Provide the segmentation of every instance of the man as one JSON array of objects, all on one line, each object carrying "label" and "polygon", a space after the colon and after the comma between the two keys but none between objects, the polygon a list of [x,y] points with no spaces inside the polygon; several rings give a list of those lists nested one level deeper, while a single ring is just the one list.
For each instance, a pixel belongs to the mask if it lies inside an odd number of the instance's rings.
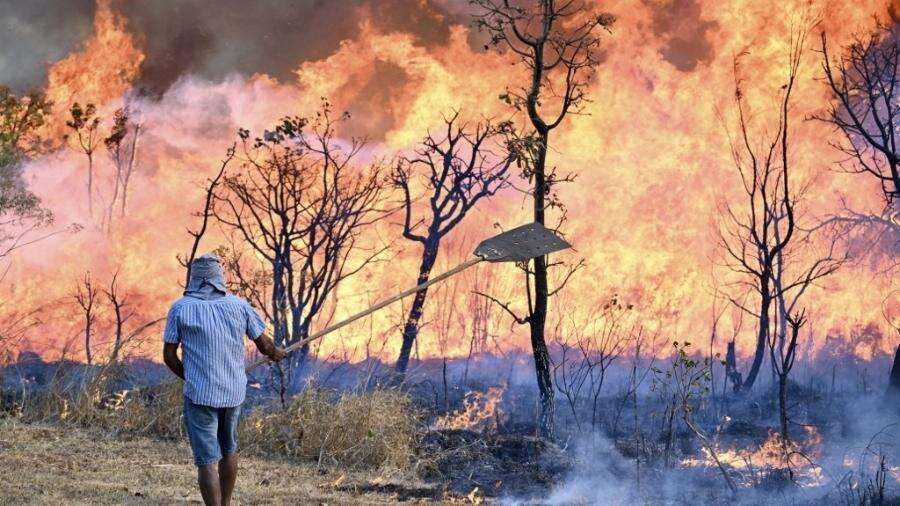
[{"label": "man", "polygon": [[[164,336],[164,361],[172,372],[184,380],[184,419],[198,472],[198,482],[205,505],[229,505],[237,474],[237,431],[241,405],[245,401],[246,388],[244,336],[251,338],[261,353],[276,362],[287,356],[285,351],[275,346],[271,339],[264,334],[265,323],[245,300],[227,293],[222,269],[216,255],[206,254],[191,262],[190,280],[182,298],[175,302],[169,311]],[[180,344],[182,349],[182,359],[176,353]]]}]

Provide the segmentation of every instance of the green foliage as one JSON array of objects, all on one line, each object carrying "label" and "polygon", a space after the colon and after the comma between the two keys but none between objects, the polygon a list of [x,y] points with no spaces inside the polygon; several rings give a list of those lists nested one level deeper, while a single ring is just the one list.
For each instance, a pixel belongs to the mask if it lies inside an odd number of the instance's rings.
[{"label": "green foliage", "polygon": [[[662,393],[664,397],[672,397],[675,402],[677,408],[689,413],[695,410],[695,403],[709,394],[712,377],[711,369],[712,360],[709,356],[698,360],[689,355],[691,343],[674,341],[672,345],[675,349],[670,367],[664,370],[656,367],[652,369],[654,375],[652,387],[655,391]],[[718,353],[713,358],[718,360]]]},{"label": "green foliage", "polygon": [[49,113],[51,104],[42,93],[31,93],[21,97],[15,95],[8,87],[0,86],[0,256],[15,248],[21,236],[20,228],[31,229],[49,224],[52,220],[51,213],[41,207],[40,201],[28,188],[21,176],[21,162],[41,151],[42,144],[37,132],[40,127],[44,125],[46,117]]},{"label": "green foliage", "polygon": [[43,93],[32,92],[22,97],[16,96],[9,87],[0,85],[0,165],[5,166],[26,156],[30,156],[40,149],[40,139],[35,135],[37,130],[44,125],[46,116],[50,113],[51,104]]}]

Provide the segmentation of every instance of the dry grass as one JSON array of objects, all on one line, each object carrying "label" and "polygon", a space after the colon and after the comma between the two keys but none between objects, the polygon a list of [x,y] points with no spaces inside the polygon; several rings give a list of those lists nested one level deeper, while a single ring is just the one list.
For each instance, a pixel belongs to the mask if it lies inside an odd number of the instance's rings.
[{"label": "dry grass", "polygon": [[394,390],[379,390],[362,393],[346,393],[335,399],[327,392],[315,389],[307,389],[292,400],[291,404],[284,410],[257,411],[246,417],[241,429],[240,439],[250,451],[282,454],[290,457],[323,465],[335,465],[361,469],[404,470],[409,467],[414,455],[417,420],[408,395]]},{"label": "dry grass", "polygon": [[[28,469],[17,481],[17,487],[0,487],[0,504],[115,504],[137,502],[165,504],[200,501],[195,489],[195,471],[182,426],[182,382],[128,392],[113,390],[114,370],[105,368],[80,387],[61,380],[0,407],[0,469]],[[418,419],[408,395],[390,389],[340,395],[310,387],[294,398],[286,410],[276,405],[245,414],[241,423],[239,445],[243,459],[240,503],[261,504],[327,502],[350,503],[388,503],[400,500],[429,500],[442,495],[431,486],[422,485],[410,470],[414,459]]]},{"label": "dry grass", "polygon": [[[357,469],[408,470],[414,456],[418,419],[407,394],[393,390],[379,390],[344,394],[338,397],[333,393],[314,388],[307,388],[293,399],[285,410],[278,406],[260,408],[244,416],[241,424],[240,441],[244,450],[261,455],[286,457],[323,466],[339,466]],[[110,434],[145,435],[170,439],[183,437],[181,382],[176,382],[139,391],[126,392],[110,390],[108,376],[100,374],[83,387],[63,389],[56,383],[37,393],[26,396],[14,412],[17,417],[26,422],[98,429]]]},{"label": "dry grass", "polygon": [[171,383],[137,392],[121,391],[109,392],[106,381],[102,378],[90,381],[84,388],[64,390],[55,385],[23,398],[18,413],[24,421],[96,428],[115,434],[139,434],[163,437],[177,437],[183,435],[183,427],[181,421],[182,399],[182,388],[180,383]]},{"label": "dry grass", "polygon": [[[187,444],[184,440],[166,441],[145,437],[116,438],[98,430],[25,423],[8,418],[0,420],[0,468],[4,469],[4,485],[0,485],[0,505],[13,504],[202,504],[195,482],[195,471]],[[420,483],[392,481],[381,474],[322,469],[281,459],[266,459],[242,454],[235,498],[235,504],[392,504],[402,500],[434,504],[427,498],[436,494]]]}]

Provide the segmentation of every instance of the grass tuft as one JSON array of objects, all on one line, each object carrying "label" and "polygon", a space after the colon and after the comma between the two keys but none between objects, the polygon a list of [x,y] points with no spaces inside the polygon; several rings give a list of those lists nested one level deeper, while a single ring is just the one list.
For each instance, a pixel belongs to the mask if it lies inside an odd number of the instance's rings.
[{"label": "grass tuft", "polygon": [[415,448],[417,418],[408,395],[394,390],[377,390],[360,393],[346,393],[336,398],[325,390],[310,388],[297,395],[285,409],[264,411],[258,410],[246,417],[241,427],[240,441],[244,447],[259,453],[277,453],[323,465],[339,465],[359,469],[407,469],[411,463]]}]

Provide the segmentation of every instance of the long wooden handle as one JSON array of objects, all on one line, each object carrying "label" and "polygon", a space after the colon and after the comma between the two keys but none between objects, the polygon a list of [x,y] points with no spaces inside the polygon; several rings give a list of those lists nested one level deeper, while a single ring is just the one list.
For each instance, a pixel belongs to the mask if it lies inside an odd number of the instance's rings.
[{"label": "long wooden handle", "polygon": [[[475,257],[457,266],[456,267],[412,288],[386,299],[367,309],[353,315],[348,318],[310,335],[306,338],[296,342],[285,348],[286,353],[292,351],[322,337],[393,303],[463,271],[483,261],[481,257]],[[256,361],[247,368],[248,373],[258,366],[268,361],[265,357]]]}]

